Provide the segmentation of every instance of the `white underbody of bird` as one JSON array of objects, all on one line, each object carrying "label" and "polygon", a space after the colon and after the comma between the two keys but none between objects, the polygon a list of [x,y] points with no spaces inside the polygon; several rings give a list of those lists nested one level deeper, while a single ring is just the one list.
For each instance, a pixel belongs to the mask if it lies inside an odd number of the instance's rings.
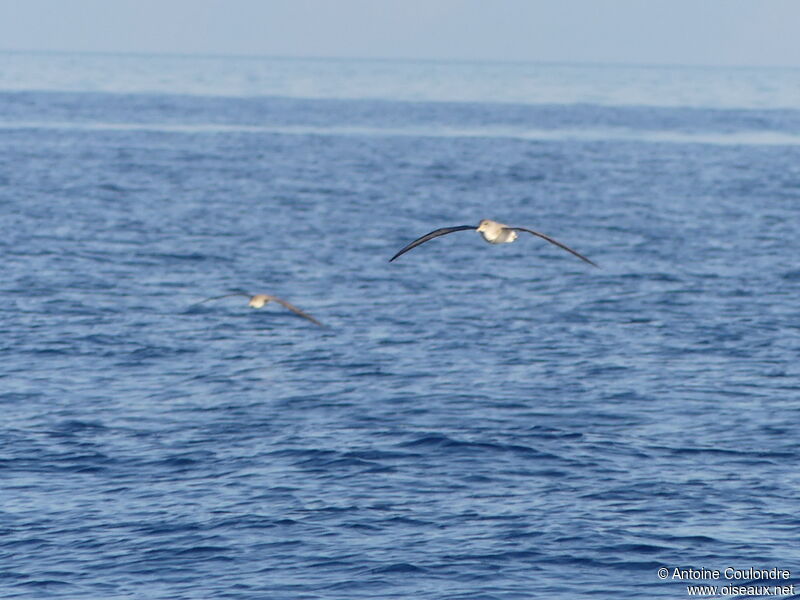
[{"label": "white underbody of bird", "polygon": [[261,308],[271,301],[272,299],[271,297],[265,294],[256,294],[251,297],[248,302],[248,306],[254,308]]},{"label": "white underbody of bird", "polygon": [[518,234],[515,230],[511,229],[506,225],[486,219],[484,219],[479,224],[476,230],[480,233],[485,241],[492,244],[509,243],[513,242],[518,238]]}]

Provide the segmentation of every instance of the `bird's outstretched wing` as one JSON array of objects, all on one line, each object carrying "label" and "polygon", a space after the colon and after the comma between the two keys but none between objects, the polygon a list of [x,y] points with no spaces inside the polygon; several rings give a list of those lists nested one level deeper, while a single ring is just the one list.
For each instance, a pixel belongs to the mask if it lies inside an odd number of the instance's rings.
[{"label": "bird's outstretched wing", "polygon": [[319,326],[324,327],[324,325],[313,317],[298,308],[290,303],[275,296],[267,295],[270,300],[277,302],[289,310],[297,314],[298,315],[307,319]]},{"label": "bird's outstretched wing", "polygon": [[242,291],[243,292],[235,292],[222,295],[218,296],[210,297],[200,301],[196,303],[198,304],[203,303],[208,301],[220,299],[228,297],[237,296],[251,297],[251,295],[247,293]]},{"label": "bird's outstretched wing", "polygon": [[453,232],[465,230],[475,230],[476,226],[466,225],[451,227],[441,228],[431,232],[415,240],[403,248],[392,257],[389,262],[391,262],[403,254],[420,245],[434,238],[442,236]]},{"label": "bird's outstretched wing", "polygon": [[518,231],[524,231],[534,235],[543,239],[569,252],[584,261],[596,267],[600,267],[598,265],[588,258],[573,249],[558,241],[542,233],[529,229],[521,227],[507,227],[507,229]]}]

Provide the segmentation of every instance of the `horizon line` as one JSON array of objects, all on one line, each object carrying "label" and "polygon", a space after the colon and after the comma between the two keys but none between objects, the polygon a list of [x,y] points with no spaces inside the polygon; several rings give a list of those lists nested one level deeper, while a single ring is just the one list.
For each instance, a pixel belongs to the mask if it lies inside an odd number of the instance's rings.
[{"label": "horizon line", "polygon": [[74,55],[149,57],[232,59],[268,60],[349,61],[361,62],[434,63],[450,64],[457,63],[469,64],[546,65],[552,66],[597,67],[661,68],[714,69],[735,69],[800,70],[800,65],[760,64],[689,64],[673,62],[639,62],[541,59],[499,58],[429,57],[408,57],[394,56],[372,57],[339,55],[333,56],[273,54],[248,54],[228,52],[189,52],[133,50],[84,50],[0,48],[0,53],[9,54]]}]

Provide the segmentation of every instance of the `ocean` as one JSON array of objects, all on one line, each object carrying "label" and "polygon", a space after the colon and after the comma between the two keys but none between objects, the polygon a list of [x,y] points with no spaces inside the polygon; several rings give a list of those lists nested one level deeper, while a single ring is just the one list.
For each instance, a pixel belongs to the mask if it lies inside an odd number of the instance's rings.
[{"label": "ocean", "polygon": [[[0,598],[347,599],[495,600],[600,598],[761,597],[744,586],[767,585],[778,596],[800,599],[800,70],[785,69],[29,53],[0,53],[0,290]],[[490,245],[469,230],[433,240],[388,263],[401,247],[435,228],[476,224],[484,217],[544,232],[596,261],[598,269],[527,233],[513,244]],[[275,303],[253,310],[242,296],[202,300],[238,292],[275,294],[321,321],[322,328]]]}]

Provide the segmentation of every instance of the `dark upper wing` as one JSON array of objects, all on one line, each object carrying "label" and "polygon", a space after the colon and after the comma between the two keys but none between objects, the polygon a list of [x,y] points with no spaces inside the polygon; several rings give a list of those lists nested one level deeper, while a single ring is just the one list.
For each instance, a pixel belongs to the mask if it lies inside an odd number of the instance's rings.
[{"label": "dark upper wing", "polygon": [[403,254],[423,243],[434,238],[458,231],[467,230],[473,230],[478,229],[474,226],[462,225],[464,226],[459,226],[443,228],[438,229],[427,234],[415,240],[403,248],[392,257],[389,262],[391,262]]},{"label": "dark upper wing", "polygon": [[251,295],[245,292],[236,292],[232,293],[226,294],[220,296],[216,296],[204,299],[196,304],[202,303],[213,300],[234,296],[240,296],[251,297]]},{"label": "dark upper wing", "polygon": [[543,239],[569,252],[584,261],[596,267],[600,267],[596,263],[571,248],[560,242],[544,234],[530,229],[519,227],[510,227],[506,228],[518,231],[524,231],[530,233]]},{"label": "dark upper wing", "polygon": [[324,325],[313,317],[298,308],[290,303],[279,298],[274,296],[269,295],[269,298],[279,303],[286,308],[291,311],[311,321],[319,326],[324,327]]}]

